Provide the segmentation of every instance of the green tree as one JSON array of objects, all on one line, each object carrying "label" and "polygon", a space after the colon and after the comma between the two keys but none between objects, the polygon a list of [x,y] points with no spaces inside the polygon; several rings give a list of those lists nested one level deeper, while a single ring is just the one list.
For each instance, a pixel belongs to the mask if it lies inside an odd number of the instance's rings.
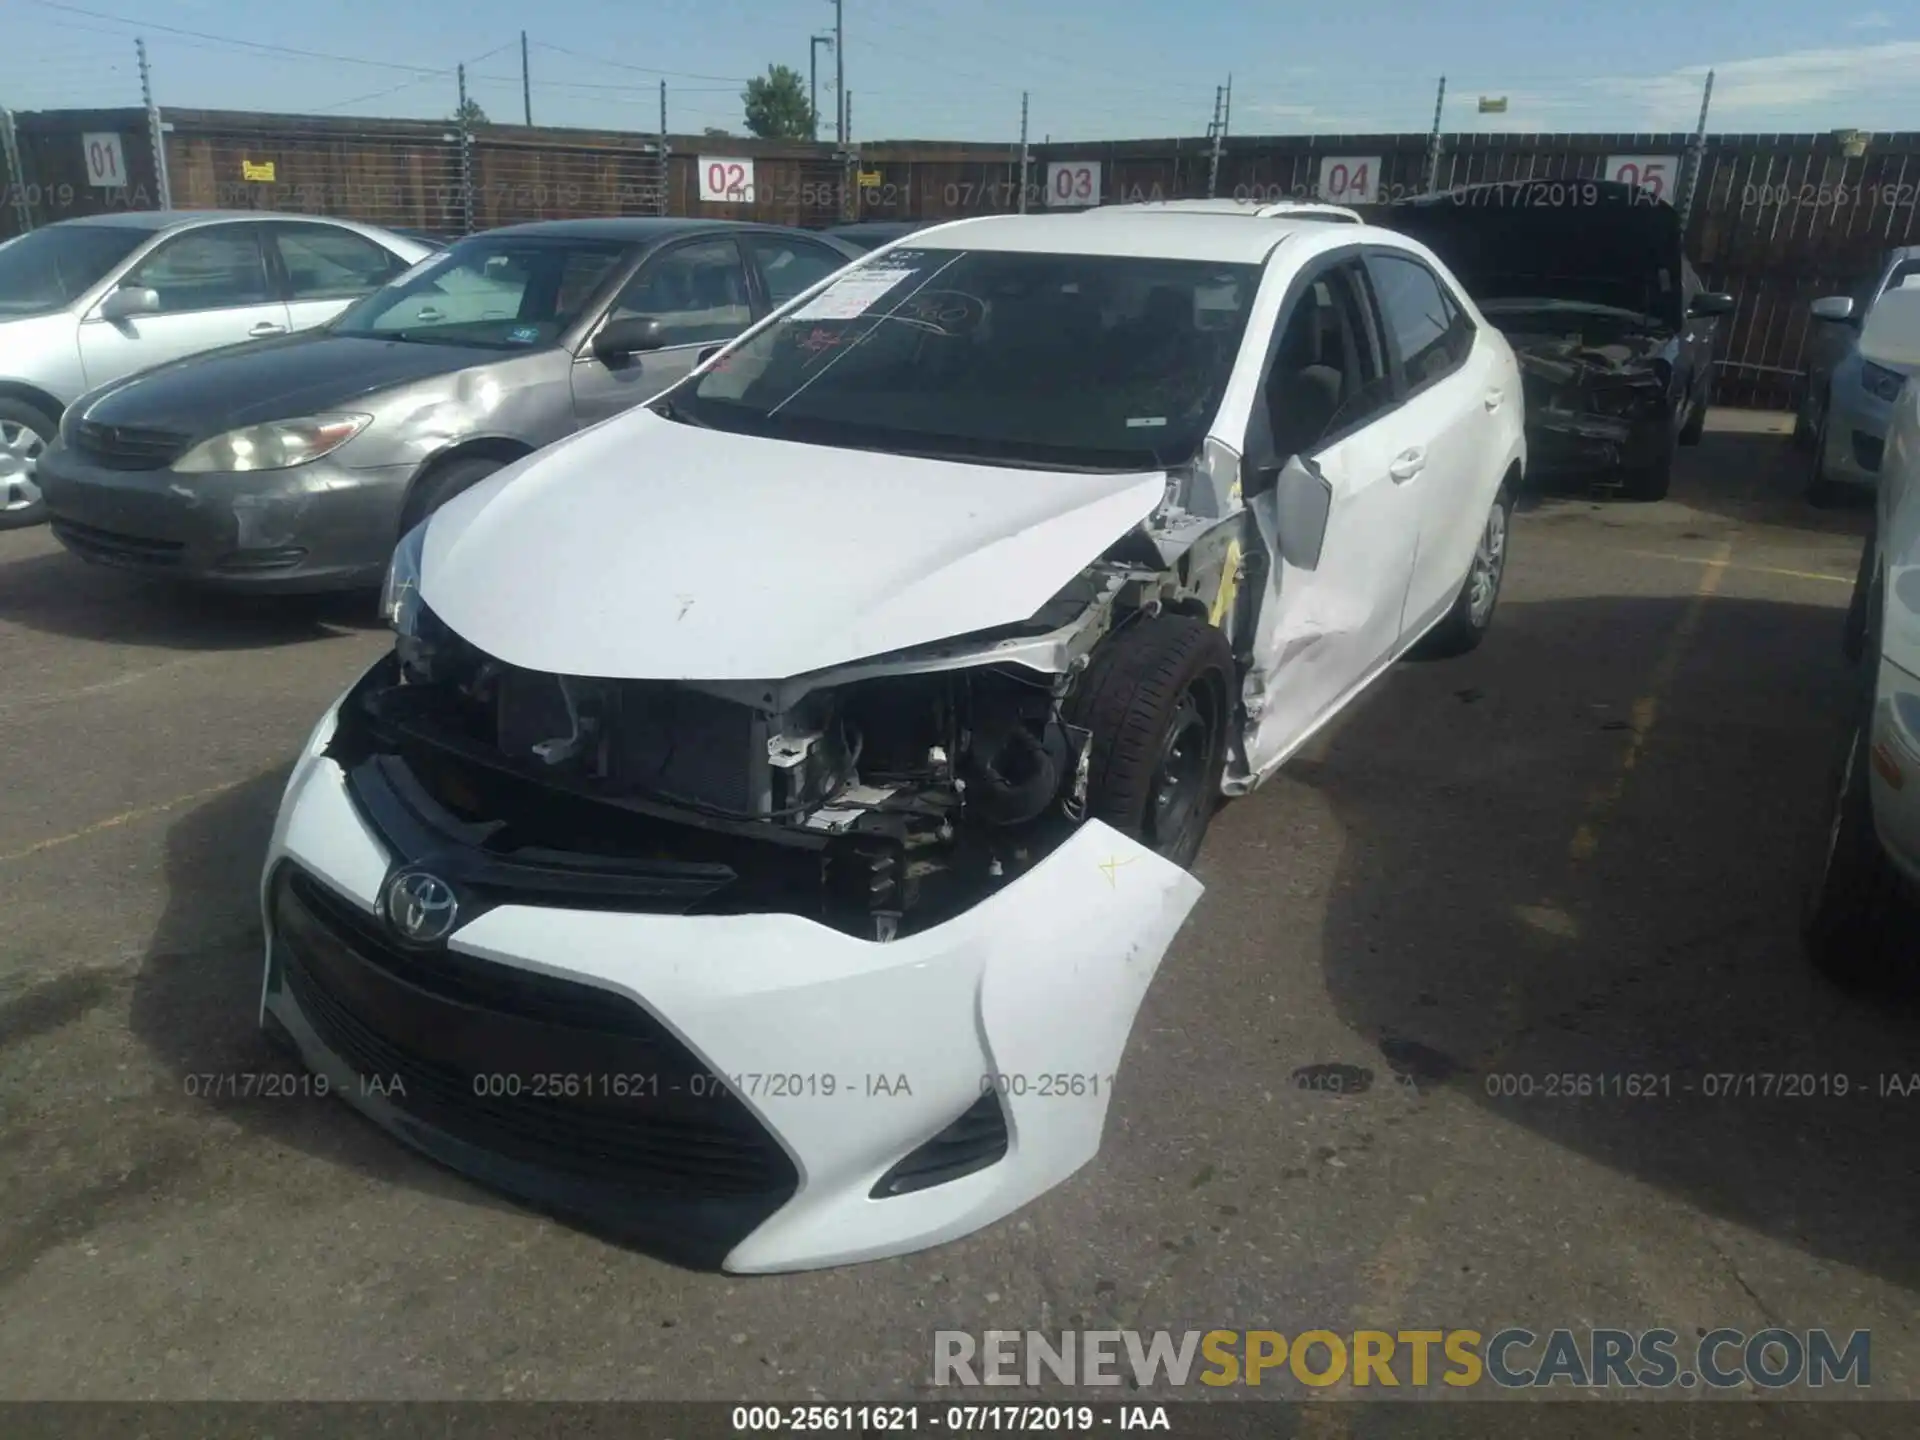
[{"label": "green tree", "polygon": [[763,138],[804,139],[812,134],[814,122],[813,109],[807,95],[804,77],[795,69],[782,65],[770,65],[766,76],[750,79],[743,92],[746,126],[753,135]]},{"label": "green tree", "polygon": [[455,125],[463,123],[470,129],[477,126],[489,124],[489,118],[477,101],[469,97],[451,119]]}]

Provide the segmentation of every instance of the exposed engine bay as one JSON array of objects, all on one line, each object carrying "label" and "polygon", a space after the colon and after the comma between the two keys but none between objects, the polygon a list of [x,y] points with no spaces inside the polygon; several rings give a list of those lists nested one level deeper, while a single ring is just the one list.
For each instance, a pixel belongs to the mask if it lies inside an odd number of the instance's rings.
[{"label": "exposed engine bay", "polygon": [[869,940],[887,941],[951,918],[1014,879],[1057,847],[1087,814],[1092,732],[1073,722],[1079,684],[1100,645],[1129,623],[1164,610],[1217,620],[1231,638],[1243,526],[1203,459],[1169,484],[1167,505],[1078,576],[1023,625],[789,680],[751,683],[608,679],[534,673],[483,654],[421,605],[389,658],[349,696],[331,752],[347,771],[370,766],[443,812],[442,829],[464,830],[488,851],[634,868],[663,878],[661,909],[687,914],[774,911],[803,914]]}]

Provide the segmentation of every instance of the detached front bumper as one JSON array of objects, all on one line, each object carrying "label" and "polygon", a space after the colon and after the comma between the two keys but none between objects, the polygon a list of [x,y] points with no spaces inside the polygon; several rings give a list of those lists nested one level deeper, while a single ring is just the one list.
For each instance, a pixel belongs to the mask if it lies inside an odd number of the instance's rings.
[{"label": "detached front bumper", "polygon": [[1573,476],[1643,468],[1656,464],[1674,438],[1671,416],[1663,413],[1630,418],[1530,407],[1525,423],[1530,471],[1545,476]]},{"label": "detached front bumper", "polygon": [[904,1253],[958,1237],[1002,1217],[1067,1177],[1097,1153],[1113,1082],[1136,1011],[1165,951],[1202,891],[1191,875],[1092,821],[1032,870],[955,920],[887,944],[865,942],[790,914],[691,916],[525,902],[495,893],[435,951],[408,951],[381,917],[387,881],[409,862],[355,804],[346,773],[327,753],[338,706],[317,729],[290,779],[262,875],[267,945],[261,1022],[290,1041],[333,1091],[409,1145],[492,1186],[679,1260],[743,1273],[808,1269]]},{"label": "detached front bumper", "polygon": [[38,477],[56,539],[85,560],[200,584],[259,591],[321,591],[378,585],[389,560],[409,477],[408,466],[353,470],[327,457],[287,470],[252,473],[180,475],[170,470],[120,470],[97,465],[64,446],[55,446],[39,460]]}]

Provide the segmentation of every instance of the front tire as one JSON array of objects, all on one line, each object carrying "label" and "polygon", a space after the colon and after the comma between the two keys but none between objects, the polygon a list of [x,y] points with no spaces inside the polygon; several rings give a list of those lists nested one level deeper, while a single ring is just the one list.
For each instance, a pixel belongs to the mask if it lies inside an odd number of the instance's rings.
[{"label": "front tire", "polygon": [[1665,499],[1669,493],[1678,444],[1677,437],[1667,442],[1658,458],[1649,464],[1628,470],[1623,476],[1621,490],[1626,499],[1637,502],[1650,503]]},{"label": "front tire", "polygon": [[503,462],[493,458],[474,457],[451,460],[436,466],[416,481],[403,510],[399,533],[403,536],[450,500],[504,467]]},{"label": "front tire", "polygon": [[1192,616],[1163,614],[1130,621],[1102,645],[1069,701],[1066,719],[1092,733],[1087,812],[1183,868],[1192,865],[1219,801],[1236,667],[1221,630]]},{"label": "front tire", "polygon": [[1822,974],[1847,989],[1881,990],[1905,978],[1912,965],[1913,906],[1902,878],[1889,860],[1875,830],[1871,802],[1868,711],[1861,715],[1848,737],[1841,766],[1826,849],[1806,907],[1802,936],[1811,962]]},{"label": "front tire", "polygon": [[44,500],[36,481],[37,462],[58,432],[58,422],[36,407],[19,400],[0,398],[0,531],[24,528],[42,523],[48,518]]},{"label": "front tire", "polygon": [[1414,657],[1421,659],[1458,657],[1478,647],[1491,625],[1504,577],[1514,499],[1510,484],[1503,482],[1485,521],[1468,576],[1447,615],[1415,646]]}]

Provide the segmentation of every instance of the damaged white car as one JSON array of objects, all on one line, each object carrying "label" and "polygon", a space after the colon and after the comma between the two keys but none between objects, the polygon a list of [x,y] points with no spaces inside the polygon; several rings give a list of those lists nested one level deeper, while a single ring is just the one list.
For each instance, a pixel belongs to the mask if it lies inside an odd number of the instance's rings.
[{"label": "damaged white car", "polygon": [[268,939],[262,1023],[345,1099],[419,1150],[525,1200],[686,1262],[746,1272],[809,1268],[905,1252],[972,1232],[1052,1187],[1094,1156],[1136,1007],[1202,888],[1188,872],[1220,797],[1250,791],[1407,649],[1471,649],[1493,618],[1524,455],[1520,388],[1510,348],[1417,242],[1363,225],[1170,215],[1092,226],[1073,216],[980,218],[912,233],[801,296],[656,401],[528,457],[448,504],[400,544],[383,602],[398,642],[320,722],[290,779],[262,878]]}]

